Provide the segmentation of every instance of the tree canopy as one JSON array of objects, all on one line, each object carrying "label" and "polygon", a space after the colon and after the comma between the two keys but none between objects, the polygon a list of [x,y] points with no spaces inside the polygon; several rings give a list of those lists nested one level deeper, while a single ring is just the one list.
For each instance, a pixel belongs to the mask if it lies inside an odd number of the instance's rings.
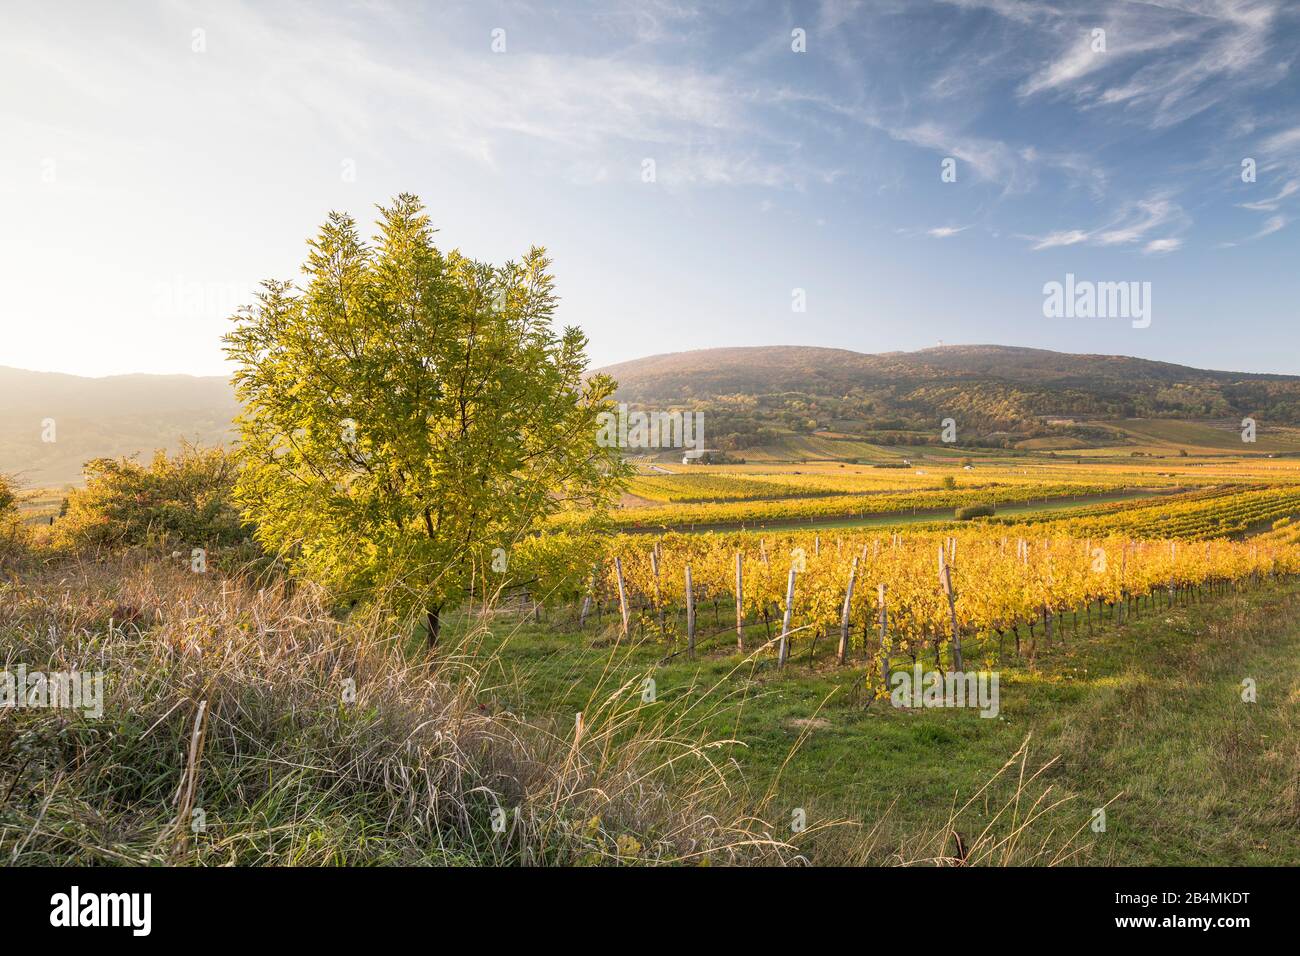
[{"label": "tree canopy", "polygon": [[578,328],[553,329],[557,299],[545,249],[534,247],[521,260],[496,267],[437,247],[429,218],[417,197],[405,193],[380,210],[378,233],[370,243],[363,241],[351,216],[333,212],[309,245],[304,284],[267,280],[254,305],[241,310],[225,340],[243,410],[238,419],[243,461],[235,496],[263,545],[343,598],[364,599],[381,593],[398,609],[425,610],[431,642],[436,640],[443,607],[507,566],[511,547],[543,526],[546,516],[572,505],[600,510],[616,495],[626,471],[617,449],[597,445],[597,415],[608,408],[615,383],[606,375],[587,376],[586,338]]}]

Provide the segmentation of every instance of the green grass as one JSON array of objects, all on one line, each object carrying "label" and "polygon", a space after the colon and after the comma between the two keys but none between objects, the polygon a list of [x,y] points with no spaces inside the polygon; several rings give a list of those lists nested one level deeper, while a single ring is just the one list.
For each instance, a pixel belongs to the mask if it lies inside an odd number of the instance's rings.
[{"label": "green grass", "polygon": [[1110,425],[1125,436],[1136,449],[1158,451],[1184,447],[1190,454],[1209,453],[1257,454],[1296,451],[1300,446],[1300,430],[1284,426],[1272,426],[1260,428],[1255,443],[1244,443],[1241,438],[1240,422],[1213,422],[1170,419],[1125,419],[1112,422],[1091,424]]},{"label": "green grass", "polygon": [[[783,819],[797,806],[812,824],[847,820],[806,843],[814,860],[879,862],[922,858],[947,827],[951,810],[979,792],[1029,736],[1028,772],[1050,763],[1028,790],[1065,802],[1034,825],[1034,842],[1076,846],[1080,862],[1127,864],[1300,864],[1300,737],[1296,734],[1300,679],[1300,585],[1286,583],[1157,610],[1144,605],[1139,618],[1074,635],[1067,615],[1065,641],[1045,646],[1040,630],[1034,666],[1015,657],[1010,637],[999,665],[997,642],[968,640],[966,660],[996,666],[1001,675],[1001,715],[987,720],[970,710],[895,709],[884,699],[865,705],[858,685],[866,665],[836,666],[833,638],[820,638],[811,662],[809,641],[798,643],[788,669],[778,672],[767,654],[746,662],[738,655],[722,609],[722,633],[701,641],[699,660],[690,662],[656,639],[610,644],[608,611],[600,638],[589,621],[585,634],[502,616],[492,626],[494,693],[529,718],[567,722],[619,680],[655,679],[659,706],[684,710],[712,699],[701,725],[710,734],[740,741],[731,754],[755,795],[773,789],[770,819]],[[1014,794],[1015,767],[957,818],[956,828],[968,842]],[[1087,828],[1094,808],[1108,806],[1106,833]],[[1248,676],[1257,682],[1258,702],[1241,701],[1241,681]],[[711,606],[700,610],[701,629],[716,632]],[[749,629],[752,643],[761,640],[762,627]],[[874,831],[863,852],[861,836]]]}]

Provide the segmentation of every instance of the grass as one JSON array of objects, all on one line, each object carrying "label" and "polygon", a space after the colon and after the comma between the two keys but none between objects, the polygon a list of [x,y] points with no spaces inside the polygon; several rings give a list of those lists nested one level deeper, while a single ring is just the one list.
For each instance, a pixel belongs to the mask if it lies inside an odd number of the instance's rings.
[{"label": "grass", "polygon": [[1088,423],[1092,425],[1113,429],[1128,445],[1128,451],[1137,450],[1155,454],[1168,454],[1170,450],[1185,449],[1190,455],[1203,454],[1244,453],[1257,454],[1295,452],[1300,446],[1300,430],[1285,426],[1271,426],[1260,431],[1255,443],[1242,443],[1240,421],[1203,421],[1176,419],[1124,419]]},{"label": "grass", "polygon": [[340,620],[310,588],[224,579],[147,555],[95,560],[35,559],[7,566],[0,582],[0,672],[103,673],[105,689],[101,716],[78,709],[25,706],[0,708],[0,860],[9,865],[172,864],[216,865],[789,863],[796,854],[759,816],[763,807],[738,800],[729,786],[724,742],[698,736],[696,725],[641,712],[638,698],[607,682],[583,723],[528,721],[497,705],[482,686],[480,661],[452,654],[408,656],[395,632],[399,622],[361,613]]},{"label": "grass", "polygon": [[[1039,635],[1032,660],[1016,657],[1013,641],[966,635],[966,660],[1001,674],[1000,713],[992,720],[965,709],[901,709],[867,692],[862,661],[837,666],[831,639],[801,637],[785,670],[776,669],[770,649],[738,654],[725,612],[701,605],[698,660],[656,635],[616,640],[608,608],[581,633],[564,612],[454,615],[435,657],[402,621],[332,613],[311,590],[192,574],[166,560],[130,554],[110,560],[44,559],[9,566],[0,586],[0,669],[104,670],[108,681],[103,719],[55,709],[0,709],[0,859],[11,864],[484,864],[909,863],[1294,864],[1300,861],[1300,584],[1280,582],[1143,609],[1121,626],[1109,621],[1092,635],[1064,616],[1050,645]],[[1096,808],[1106,808],[1105,832],[1089,829]],[[1257,701],[1240,698],[1245,677],[1256,682]],[[746,633],[751,650],[767,636],[759,624]],[[201,833],[187,826],[197,808],[207,817]],[[498,807],[508,827],[504,838],[491,828]],[[341,695],[345,680],[355,681],[355,699]]]},{"label": "grass", "polygon": [[[897,709],[880,700],[867,704],[858,686],[865,667],[835,665],[832,642],[823,637],[811,662],[809,641],[796,648],[793,665],[779,673],[768,658],[746,660],[734,651],[734,631],[726,630],[702,644],[699,660],[689,662],[655,639],[610,646],[609,632],[577,634],[502,617],[492,628],[492,672],[509,705],[529,714],[570,719],[592,699],[598,674],[655,679],[659,707],[689,709],[705,689],[721,681],[732,696],[730,706],[712,711],[703,730],[744,742],[734,759],[751,795],[766,795],[778,819],[802,808],[810,822],[848,821],[799,844],[816,861],[886,863],[942,856],[943,835],[955,829],[969,845],[988,823],[1009,829],[1008,801],[1031,803],[1018,788],[1022,765],[1049,813],[1036,822],[1036,839],[1048,841],[1052,859],[1103,864],[1300,864],[1300,620],[1300,585],[1278,584],[1167,608],[1145,608],[1121,627],[1109,623],[1092,636],[1066,628],[1065,640],[1045,647],[1040,633],[1034,666],[1015,658],[1009,637],[1000,665],[996,641],[968,644],[967,657],[1001,671],[1001,713],[988,720],[969,710]],[[1094,834],[1090,826],[1095,808],[1106,809],[1106,831]],[[1257,702],[1242,701],[1242,680],[1256,680]],[[1014,854],[1019,863],[1031,852],[1028,840]],[[712,625],[712,614],[703,607],[701,625]],[[950,816],[974,797],[954,823]]]}]

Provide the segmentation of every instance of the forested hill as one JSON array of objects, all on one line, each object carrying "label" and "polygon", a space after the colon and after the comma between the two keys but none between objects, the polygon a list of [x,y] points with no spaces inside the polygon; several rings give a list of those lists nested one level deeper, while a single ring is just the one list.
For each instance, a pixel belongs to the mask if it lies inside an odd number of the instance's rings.
[{"label": "forested hill", "polygon": [[620,382],[619,399],[646,405],[682,405],[711,410],[715,416],[710,441],[724,448],[741,448],[761,440],[764,429],[845,431],[883,439],[887,431],[934,431],[940,418],[952,417],[964,426],[966,435],[998,436],[994,444],[1043,433],[1044,427],[1082,427],[1044,420],[1060,418],[1094,420],[1138,418],[1235,419],[1250,416],[1274,424],[1300,424],[1300,377],[1205,370],[1124,356],[1066,354],[1044,350],[988,345],[938,347],[912,352],[866,354],[840,349],[790,346],[710,349],[649,357],[603,368]]}]

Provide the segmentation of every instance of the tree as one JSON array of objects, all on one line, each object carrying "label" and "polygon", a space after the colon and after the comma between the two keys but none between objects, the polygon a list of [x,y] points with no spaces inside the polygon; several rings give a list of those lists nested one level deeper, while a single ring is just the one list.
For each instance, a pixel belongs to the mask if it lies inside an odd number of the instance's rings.
[{"label": "tree", "polygon": [[238,367],[234,380],[244,410],[238,419],[245,463],[237,484],[237,499],[263,545],[343,599],[384,598],[396,611],[423,610],[431,647],[437,641],[446,604],[501,581],[513,545],[542,527],[545,518],[561,508],[583,506],[598,512],[618,493],[627,470],[617,449],[598,446],[597,416],[608,409],[615,384],[607,375],[586,376],[586,338],[577,328],[551,329],[556,302],[549,260],[541,247],[497,268],[436,247],[428,216],[417,198],[405,193],[381,211],[374,243],[361,241],[353,218],[333,212],[310,245],[303,288],[281,281],[265,281],[255,306],[239,310],[225,350]]}]

